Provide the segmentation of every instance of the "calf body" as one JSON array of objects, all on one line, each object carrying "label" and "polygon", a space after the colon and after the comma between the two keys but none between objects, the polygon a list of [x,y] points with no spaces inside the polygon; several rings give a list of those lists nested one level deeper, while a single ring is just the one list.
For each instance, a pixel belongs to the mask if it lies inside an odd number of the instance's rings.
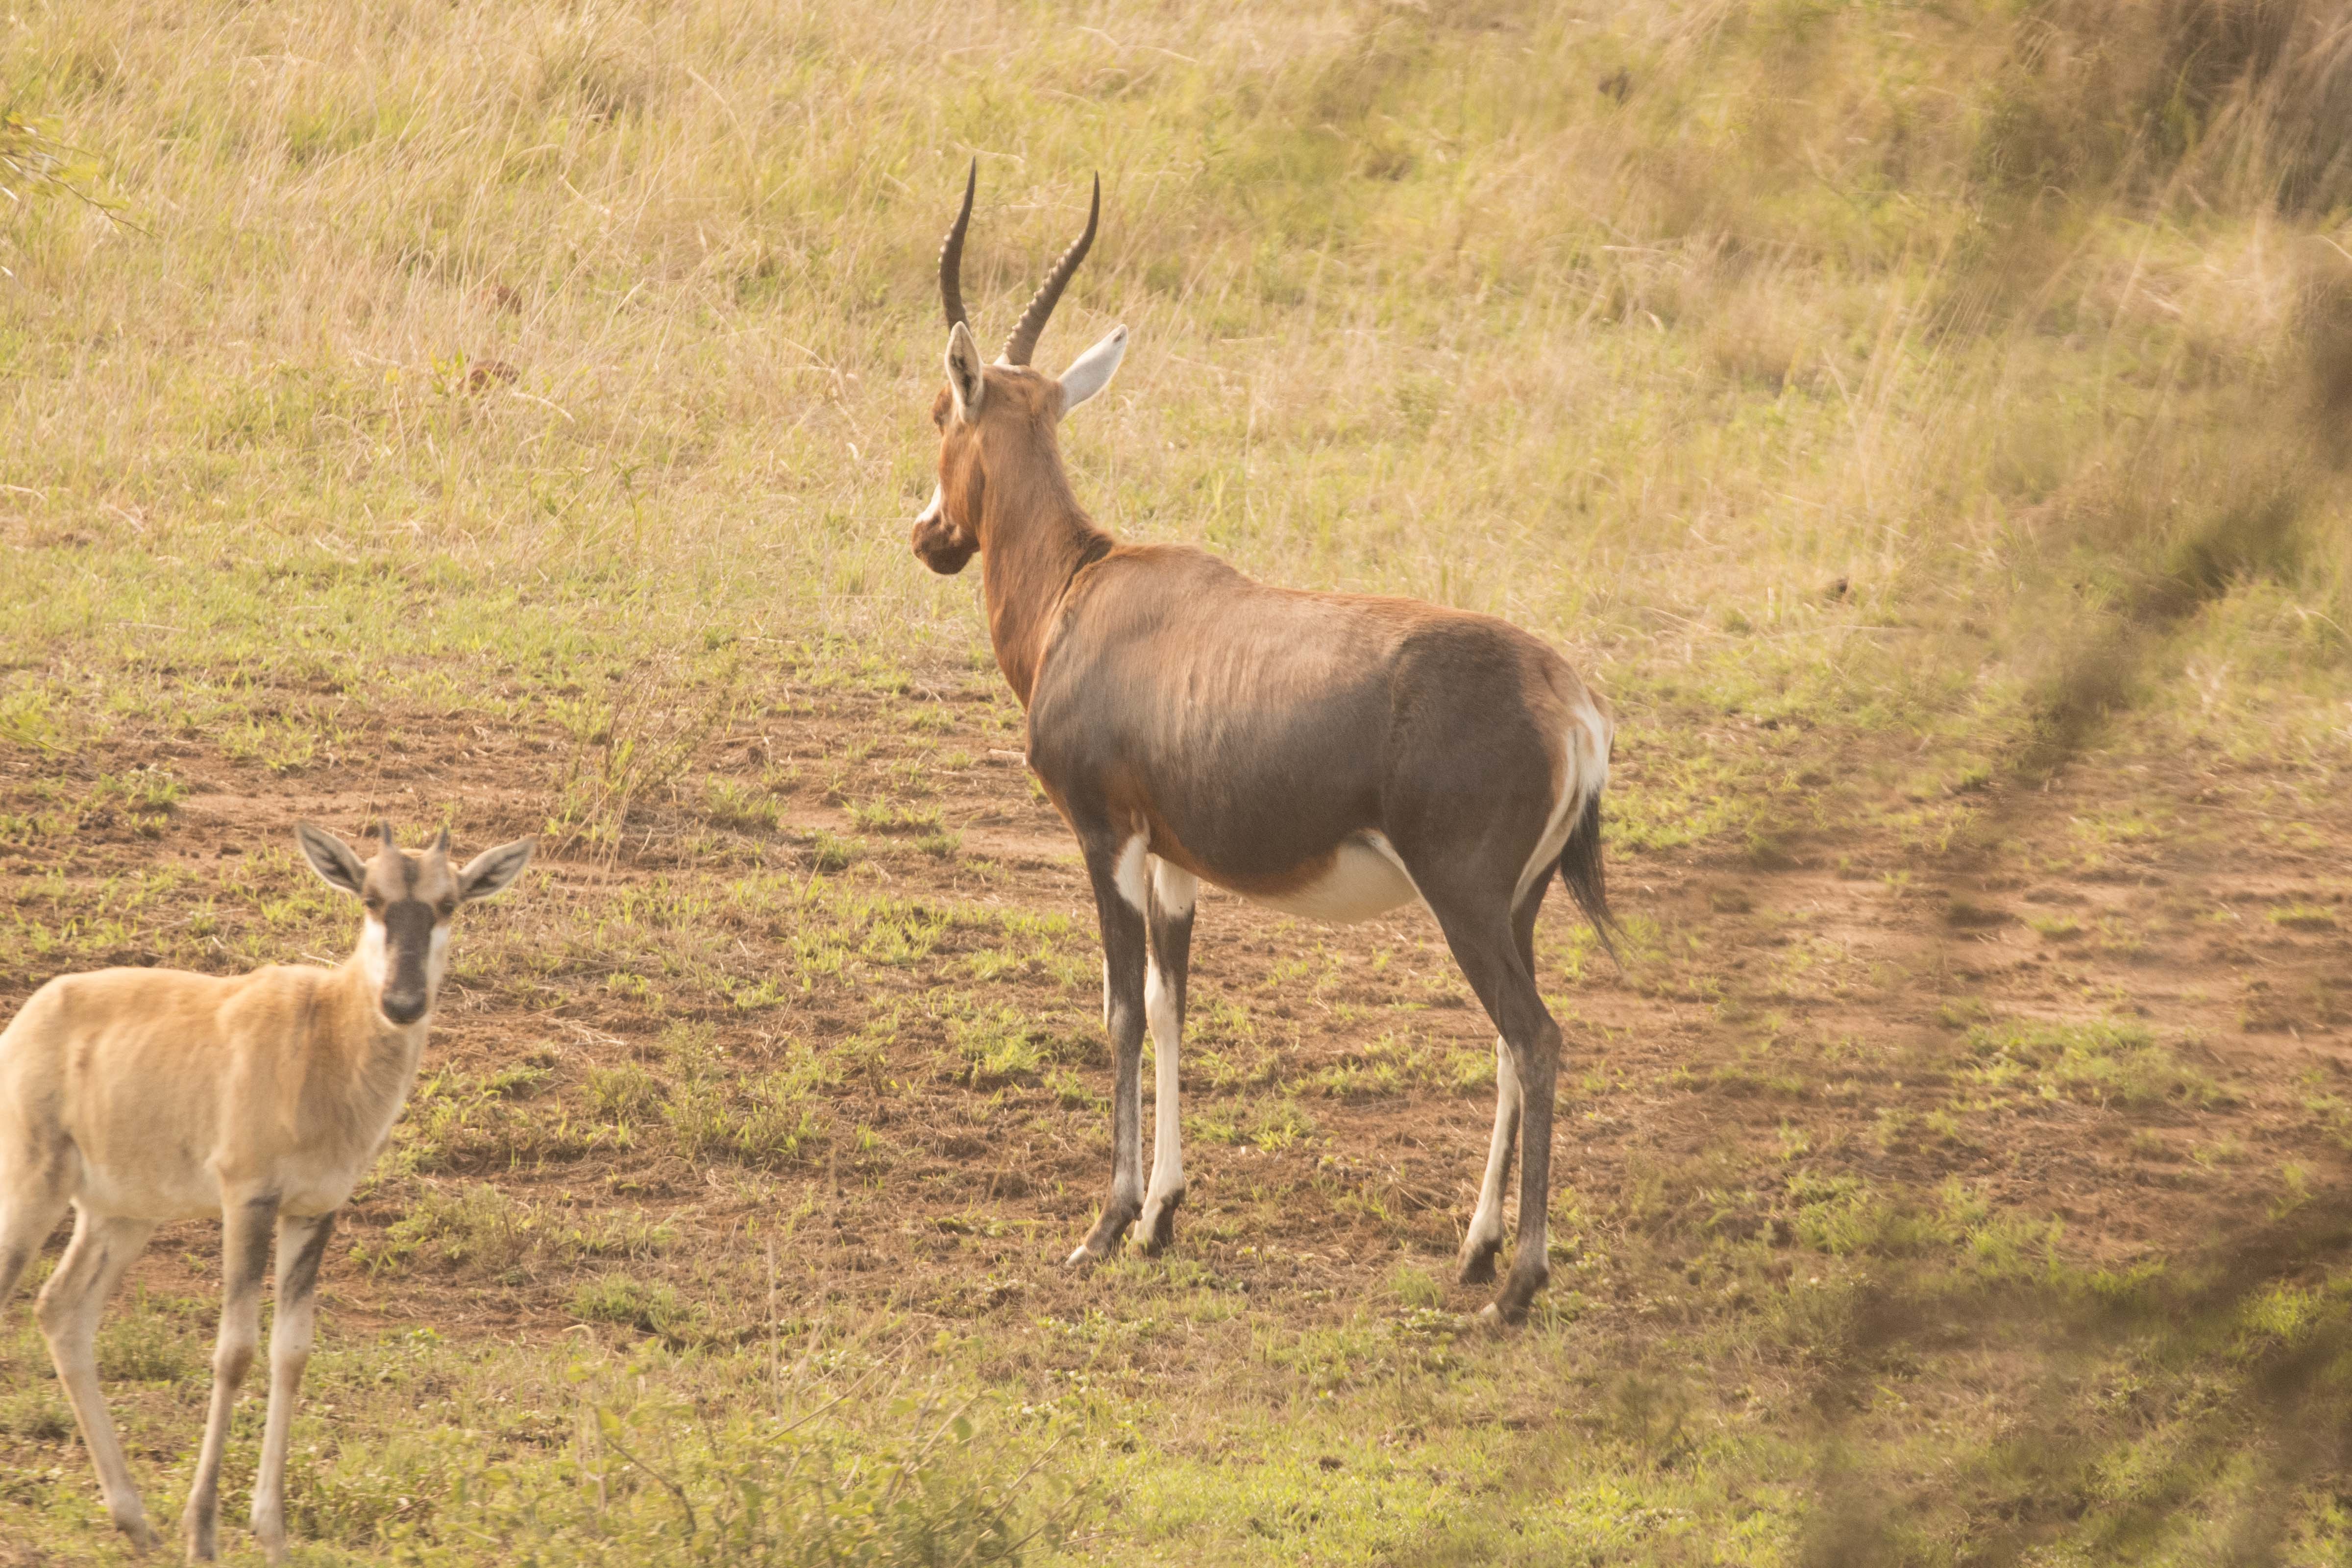
[{"label": "calf body", "polygon": [[190,1557],[208,1560],[217,1552],[217,1481],[233,1402],[257,1351],[260,1293],[275,1240],[278,1309],[272,1338],[270,1399],[250,1522],[273,1561],[284,1551],[284,1476],[293,1399],[311,1346],[316,1280],[335,1214],[375,1161],[414,1080],[446,959],[449,916],[461,902],[499,892],[528,862],[529,841],[500,847],[457,871],[447,866],[446,837],[423,855],[405,855],[389,841],[368,866],[339,840],[305,826],[301,847],[321,877],[363,900],[368,913],[359,946],[340,967],[272,966],[233,979],[161,970],[116,969],[61,977],[41,987],[0,1036],[0,1303],[69,1206],[76,1215],[72,1237],[36,1310],[115,1524],[143,1546],[154,1541],[98,1385],[93,1342],[102,1307],[159,1224],[215,1215],[223,1219],[224,1302],[206,1431],[182,1528]]}]

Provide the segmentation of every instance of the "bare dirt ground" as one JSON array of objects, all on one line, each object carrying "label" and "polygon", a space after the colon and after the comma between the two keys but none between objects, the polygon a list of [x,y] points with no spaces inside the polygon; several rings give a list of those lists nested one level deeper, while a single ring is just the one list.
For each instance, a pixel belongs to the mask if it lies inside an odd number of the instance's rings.
[{"label": "bare dirt ground", "polygon": [[[1572,1202],[1569,1248],[1613,1237],[1789,1236],[1788,1202],[1759,1180],[1793,1147],[1885,1190],[1929,1190],[1956,1177],[1999,1208],[2063,1222],[2063,1246],[2076,1258],[2119,1265],[2193,1249],[2250,1215],[2337,1184],[2350,886],[2339,870],[2352,822],[2283,821],[2260,771],[2075,764],[2043,789],[1988,797],[1975,822],[1978,847],[1923,858],[1864,820],[1835,837],[1748,852],[1617,854],[1612,895],[1637,939],[1622,972],[1601,959],[1554,994],[1570,1041],[1556,1177]],[[1448,1280],[1491,1115],[1490,1089],[1379,1068],[1407,1053],[1474,1064],[1492,1034],[1418,911],[1339,931],[1309,927],[1210,894],[1195,938],[1195,1018],[1222,1002],[1217,1075],[1187,1064],[1187,1117],[1242,1133],[1192,1137],[1175,1257],[1311,1321],[1362,1300],[1402,1258]],[[698,1165],[646,1139],[633,1148],[565,1147],[528,1159],[461,1148],[433,1180],[490,1183],[561,1212],[625,1203],[693,1243],[667,1267],[688,1293],[740,1291],[776,1220],[793,1215],[776,1289],[787,1314],[832,1303],[956,1321],[990,1314],[1067,1316],[1118,1309],[1117,1276],[1066,1273],[1057,1262],[1088,1222],[1107,1175],[1107,1060],[1098,1035],[1071,1024],[1089,1054],[1050,1088],[1034,1074],[974,1083],[921,1006],[900,1006],[877,1056],[827,1093],[832,1127],[822,1152],[774,1170]],[[10,857],[0,885],[22,898],[37,879],[90,884],[175,864],[192,872],[189,899],[240,897],[240,868],[284,842],[298,817],[356,833],[378,811],[415,826],[446,806],[461,826],[461,847],[531,830],[544,814],[547,742],[402,714],[395,742],[352,736],[352,753],[307,774],[222,760],[203,740],[117,734],[87,766],[170,768],[190,788],[154,836],[88,816],[69,840]],[[1070,844],[1018,763],[1018,737],[985,679],[940,676],[950,727],[924,740],[971,759],[927,803],[963,838],[950,857],[877,846],[853,873],[892,899],[1014,907],[1076,921],[1075,952],[1092,957],[1091,915]],[[439,1021],[426,1068],[548,1068],[531,1114],[556,1116],[595,1068],[651,1058],[679,1013],[554,974],[530,996],[461,988]],[[326,1288],[330,1319],[347,1331],[434,1323],[445,1334],[550,1336],[572,1327],[574,1275],[543,1268],[492,1279],[443,1268],[362,1268],[417,1194],[412,1182],[370,1188],[349,1212]],[[915,1003],[956,973],[969,942],[956,927],[925,961],[818,986],[757,1015],[709,1015],[721,1050],[750,1069],[794,1038],[824,1050],[895,1005]],[[2005,1088],[1968,1030],[1978,1020],[2120,1023],[2162,1042],[2172,1067],[2139,1087]],[[714,775],[769,776],[858,750],[881,789],[905,735],[906,700],[839,691],[714,742]],[[530,872],[517,906],[609,900],[616,889],[693,871],[685,806],[648,810],[611,861],[551,853]],[[988,1007],[1079,1019],[1092,992],[1032,963],[961,983]],[[841,803],[868,789],[803,787],[776,829],[748,836],[771,866],[805,858],[816,830],[856,832]],[[214,1229],[188,1225],[158,1238],[131,1287],[209,1296],[216,1256]],[[1554,1297],[1626,1316],[1660,1310],[1658,1278],[1631,1269],[1556,1273]],[[1241,1110],[1266,1084],[1285,1085],[1309,1126],[1291,1138],[1253,1137]],[[1544,949],[1554,986],[1575,915],[1556,898]],[[1636,729],[1617,769],[1619,792],[1642,791],[1644,753]],[[714,925],[754,960],[781,932]],[[0,799],[36,791],[38,763],[13,763]],[[0,1007],[14,1008],[38,976],[12,975]]]}]

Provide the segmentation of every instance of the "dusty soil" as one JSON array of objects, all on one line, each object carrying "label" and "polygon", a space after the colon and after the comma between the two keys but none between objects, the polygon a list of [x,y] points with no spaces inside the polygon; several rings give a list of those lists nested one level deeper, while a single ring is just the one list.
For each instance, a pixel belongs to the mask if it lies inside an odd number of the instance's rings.
[{"label": "dusty soil", "polygon": [[[1955,1175],[2022,1215],[2063,1219],[2069,1250],[2116,1262],[2196,1247],[2279,1199],[2282,1163],[2299,1163],[2315,1191],[2339,1184],[2346,1155],[2327,1103],[2347,1079],[2347,821],[2287,811],[2259,770],[2141,768],[2112,760],[1984,798],[1966,847],[1922,856],[1862,813],[1848,832],[1791,838],[1764,865],[1740,849],[1616,855],[1612,896],[1638,935],[1623,972],[1595,959],[1577,982],[1560,980],[1575,912],[1555,897],[1542,952],[1570,1042],[1556,1169],[1591,1248],[1640,1235],[1669,1255],[1721,1225],[1786,1232],[1770,1184],[1791,1142],[1885,1189],[1927,1192]],[[776,1171],[692,1165],[656,1142],[436,1171],[432,1184],[484,1181],[559,1208],[630,1205],[676,1225],[688,1245],[644,1270],[712,1298],[719,1320],[887,1306],[935,1321],[1119,1310],[1118,1274],[1069,1274],[1057,1262],[1088,1226],[1108,1172],[1108,1114],[1035,1081],[969,1082],[933,1016],[909,1005],[878,1066],[844,1083],[823,1152]],[[1474,1194],[1491,1110],[1490,1090],[1422,1080],[1387,1092],[1322,1094],[1317,1075],[1376,1060],[1401,1032],[1434,1051],[1487,1052],[1492,1036],[1420,911],[1338,931],[1306,926],[1207,891],[1194,941],[1194,1007],[1230,1002],[1256,1030],[1255,1076],[1295,1088],[1313,1133],[1283,1148],[1193,1139],[1175,1257],[1304,1320],[1341,1315],[1405,1260],[1444,1279]],[[909,703],[939,698],[920,745],[968,753],[926,800],[963,839],[945,858],[869,835],[877,854],[850,875],[889,895],[1069,914],[1091,968],[1091,914],[1070,841],[1025,779],[1004,705],[984,676],[954,670],[906,697],[834,691],[780,705],[706,747],[707,771],[751,782],[793,766],[805,774],[776,830],[732,836],[726,855],[801,865],[814,830],[854,834],[844,802],[887,795],[892,763],[910,754]],[[164,764],[191,789],[154,837],[100,818],[0,860],[0,900],[56,874],[88,882],[176,862],[224,906],[241,898],[240,868],[306,817],[353,833],[382,810],[414,826],[448,807],[470,847],[539,826],[562,742],[412,712],[354,732],[339,759],[292,775],[225,759],[207,741],[119,731],[77,765],[84,773]],[[375,1186],[352,1205],[327,1275],[327,1317],[346,1333],[432,1322],[445,1334],[552,1336],[572,1327],[573,1272],[540,1267],[495,1279],[428,1266],[374,1275],[356,1265],[420,1191],[410,1180]],[[444,1012],[427,1062],[484,1071],[530,1058],[553,1068],[534,1105],[574,1107],[591,1069],[648,1055],[677,1016],[559,971],[527,995],[465,991]],[[2122,1019],[2141,1025],[2222,1091],[2215,1103],[1978,1094],[1964,1028],[1973,1019]],[[925,963],[861,973],[751,1016],[708,1010],[723,1048],[754,1066],[788,1037],[825,1046],[940,986],[1081,1026],[1096,998],[1032,964],[974,980],[958,963],[974,939],[957,928]],[[616,858],[552,852],[530,872],[512,917],[693,872],[710,853],[688,797],[642,811]],[[217,1247],[210,1226],[164,1232],[131,1278],[153,1292],[210,1295]],[[1577,1278],[1587,1311],[1654,1311],[1654,1279],[1627,1269]],[[59,768],[21,756],[0,769],[0,807],[26,810]],[[1187,1064],[1188,1113],[1214,1115],[1266,1091],[1204,1082]],[[742,1301],[770,1268],[763,1237],[790,1215],[772,1304]],[[1633,714],[1613,787],[1643,790],[1645,752]],[[1097,1097],[1108,1089],[1098,1027],[1075,1073]],[[778,932],[726,928],[710,940],[782,952]],[[2084,836],[2122,813],[2163,828]],[[0,1009],[14,1009],[38,974],[6,976]],[[830,791],[812,779],[862,747]]]}]

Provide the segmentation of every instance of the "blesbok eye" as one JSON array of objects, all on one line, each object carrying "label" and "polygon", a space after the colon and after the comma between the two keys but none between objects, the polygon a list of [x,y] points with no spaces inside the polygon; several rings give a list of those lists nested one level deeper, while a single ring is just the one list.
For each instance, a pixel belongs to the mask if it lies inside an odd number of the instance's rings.
[{"label": "blesbok eye", "polygon": [[948,411],[944,405],[936,403],[931,414],[935,426],[943,431],[946,426]]}]

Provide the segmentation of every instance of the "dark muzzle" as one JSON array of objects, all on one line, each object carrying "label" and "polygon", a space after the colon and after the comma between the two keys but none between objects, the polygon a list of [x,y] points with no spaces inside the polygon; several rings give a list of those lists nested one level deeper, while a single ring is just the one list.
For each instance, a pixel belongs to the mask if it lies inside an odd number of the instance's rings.
[{"label": "dark muzzle", "polygon": [[976,551],[976,542],[971,535],[946,521],[944,517],[934,514],[918,519],[910,536],[910,544],[917,556],[936,574],[951,575],[961,572]]},{"label": "dark muzzle", "polygon": [[380,1007],[384,1016],[396,1025],[410,1026],[425,1016],[429,1008],[428,963],[433,933],[437,922],[433,909],[421,900],[408,900],[392,904],[383,913],[386,946],[386,973]]}]

